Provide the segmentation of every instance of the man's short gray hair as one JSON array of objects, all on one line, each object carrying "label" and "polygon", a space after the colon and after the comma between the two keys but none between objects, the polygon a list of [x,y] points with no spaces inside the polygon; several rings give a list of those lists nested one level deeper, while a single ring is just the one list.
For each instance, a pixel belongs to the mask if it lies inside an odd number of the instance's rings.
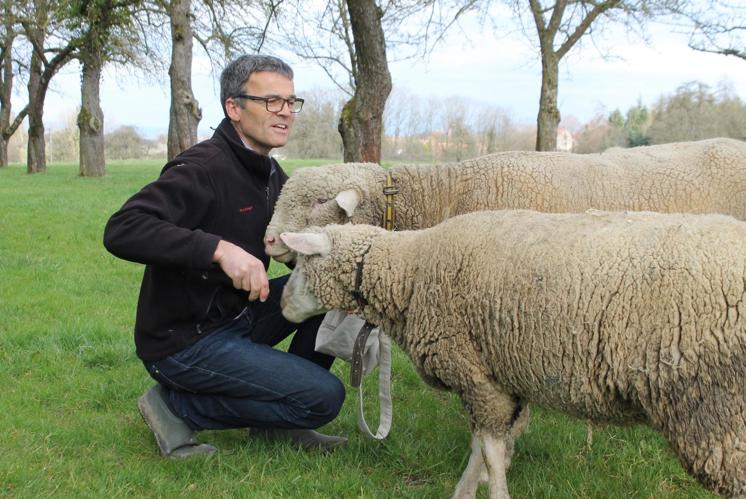
[{"label": "man's short gray hair", "polygon": [[228,64],[222,72],[220,80],[221,90],[221,104],[223,108],[225,116],[227,117],[225,103],[228,98],[233,97],[244,92],[244,85],[252,74],[256,72],[271,72],[280,74],[292,80],[294,75],[291,67],[279,58],[273,56],[263,55],[247,54],[239,57]]}]

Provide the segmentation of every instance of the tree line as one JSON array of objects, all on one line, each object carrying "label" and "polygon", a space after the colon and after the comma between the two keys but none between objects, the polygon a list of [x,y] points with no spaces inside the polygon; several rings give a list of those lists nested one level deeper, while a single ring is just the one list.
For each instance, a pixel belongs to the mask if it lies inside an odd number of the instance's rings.
[{"label": "tree line", "polygon": [[[509,111],[474,100],[461,97],[437,98],[420,96],[406,89],[394,89],[389,98],[383,116],[382,159],[389,160],[448,162],[509,150],[534,150],[537,127],[514,121]],[[722,137],[746,140],[746,105],[729,82],[723,81],[713,88],[701,82],[695,81],[683,84],[668,94],[661,95],[649,107],[639,102],[624,112],[618,109],[599,113],[587,123],[580,123],[571,117],[561,125],[573,134],[572,152],[580,153],[600,152],[610,147],[630,147]],[[336,93],[315,91],[308,94],[307,105],[297,119],[293,139],[277,152],[287,157],[330,159],[342,157],[343,145],[335,126],[338,115],[343,105],[343,97]]]},{"label": "tree line", "polygon": [[682,141],[699,140],[716,137],[730,137],[746,141],[746,105],[735,92],[731,85],[722,82],[714,89],[705,84],[696,81],[683,84],[673,94],[660,96],[654,104],[649,108],[639,103],[631,108],[624,114],[618,109],[606,116],[597,116],[582,128],[577,135],[576,152],[598,152],[612,146],[630,147]]},{"label": "tree line", "polygon": [[[506,150],[533,150],[536,133],[536,127],[515,122],[508,111],[464,98],[423,98],[406,89],[394,88],[385,108],[381,152],[382,160],[437,162],[455,161]],[[624,112],[618,109],[599,113],[586,123],[582,124],[572,119],[561,125],[573,134],[572,151],[578,153],[600,152],[610,147],[627,147],[720,137],[728,137],[746,140],[746,105],[736,93],[732,85],[724,81],[712,88],[703,83],[694,81],[682,85],[669,94],[661,95],[650,107],[639,102]],[[306,100],[303,113],[298,115],[292,141],[274,153],[288,158],[339,161],[344,157],[343,142],[337,130],[337,122],[345,100],[342,92],[316,89],[303,93]],[[104,135],[105,151],[107,159],[165,159],[167,152],[167,135],[147,139],[133,126],[122,126]],[[46,134],[49,160],[56,162],[76,162],[79,157],[79,132],[75,115],[70,115],[65,126]],[[15,135],[9,146],[9,161],[18,162],[25,157],[25,133]]]},{"label": "tree line", "polygon": [[[417,148],[394,132],[394,139],[384,135],[385,112],[392,121],[390,58],[427,57],[462,19],[470,15],[480,19],[485,32],[509,23],[535,44],[542,71],[539,111],[536,118],[534,149],[555,150],[560,116],[558,105],[558,69],[561,60],[585,39],[594,44],[607,25],[620,24],[642,33],[652,20],[667,20],[673,29],[688,30],[692,49],[710,51],[746,60],[746,47],[740,35],[746,27],[746,6],[712,0],[407,0],[341,0],[311,3],[293,0],[2,0],[0,35],[0,166],[7,165],[8,142],[24,119],[28,120],[27,171],[32,173],[46,170],[46,149],[43,111],[48,85],[62,67],[76,59],[81,67],[81,102],[76,121],[81,176],[104,175],[104,119],[99,94],[102,71],[106,64],[126,65],[143,74],[167,74],[171,100],[166,155],[171,158],[197,141],[197,129],[202,113],[190,83],[194,44],[206,53],[216,68],[240,53],[291,50],[300,57],[318,62],[345,98],[335,119],[344,161],[380,161],[382,149],[403,150]],[[471,131],[456,107],[447,118],[446,151],[460,151],[454,155],[497,149],[507,122],[493,110],[484,120],[493,122],[480,132]],[[18,81],[26,86],[26,105],[12,111],[10,98]],[[296,132],[296,140],[314,132]],[[487,138],[475,141],[475,132]]]}]

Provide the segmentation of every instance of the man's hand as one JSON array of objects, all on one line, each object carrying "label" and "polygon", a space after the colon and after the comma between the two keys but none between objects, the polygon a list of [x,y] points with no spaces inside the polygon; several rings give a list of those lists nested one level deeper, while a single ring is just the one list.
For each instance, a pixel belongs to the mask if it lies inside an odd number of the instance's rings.
[{"label": "man's hand", "polygon": [[249,291],[249,300],[253,301],[259,298],[261,302],[265,302],[269,294],[269,284],[267,274],[261,261],[238,246],[225,240],[220,240],[213,256],[213,262],[218,263],[223,271],[232,281],[235,288]]}]

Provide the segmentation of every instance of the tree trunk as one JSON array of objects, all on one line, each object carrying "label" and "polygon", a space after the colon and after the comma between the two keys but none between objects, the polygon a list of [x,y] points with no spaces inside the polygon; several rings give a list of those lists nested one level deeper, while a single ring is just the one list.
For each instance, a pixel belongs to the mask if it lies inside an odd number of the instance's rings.
[{"label": "tree trunk", "polygon": [[4,36],[2,42],[2,60],[0,60],[0,168],[8,166],[8,142],[13,133],[9,132],[11,112],[11,102],[13,78],[12,55],[12,47],[15,36],[10,2],[6,1],[3,5],[3,26]]},{"label": "tree trunk", "polygon": [[34,51],[31,61],[28,87],[29,103],[28,121],[29,125],[28,133],[27,172],[32,173],[45,172],[47,168],[46,164],[45,149],[45,132],[43,120],[43,109],[45,94],[42,90],[42,61]]},{"label": "tree trunk", "polygon": [[[8,166],[8,155],[7,151],[9,138],[12,134],[8,135],[8,130],[10,125],[11,109],[12,81],[13,76],[12,71],[12,67],[11,48],[12,40],[8,41],[7,35],[4,44],[4,48],[3,59],[0,63],[2,70],[0,77],[0,168]],[[4,29],[8,30],[9,28],[6,21]]]},{"label": "tree trunk", "polygon": [[8,139],[7,141],[1,133],[0,136],[0,168],[7,167],[8,165]]},{"label": "tree trunk", "polygon": [[181,152],[197,143],[197,131],[199,122],[202,117],[202,112],[192,91],[191,75],[192,65],[192,33],[190,7],[191,0],[172,0],[170,6],[170,16],[172,40],[172,56],[169,71],[171,90],[171,100],[167,150],[168,159],[171,160]]},{"label": "tree trunk", "polygon": [[343,107],[338,127],[343,142],[344,162],[369,162],[380,163],[384,108],[392,85],[386,55],[385,38],[381,23],[383,13],[373,0],[347,0],[347,3],[354,40],[356,64],[355,81],[355,94]]},{"label": "tree trunk", "polygon": [[[73,58],[76,47],[74,43],[69,43],[64,47],[54,50],[54,55],[49,61],[41,58],[46,51],[44,44],[50,20],[48,3],[44,0],[33,0],[34,19],[30,25],[22,20],[26,37],[31,43],[33,47],[31,59],[28,69],[29,73],[28,90],[29,102],[20,115],[28,110],[27,118],[29,123],[28,138],[27,173],[43,172],[47,170],[45,151],[43,115],[44,102],[51,79],[59,69]],[[15,117],[14,126],[20,125],[19,117]]]},{"label": "tree trunk", "polygon": [[536,151],[552,151],[556,150],[557,140],[557,132],[560,119],[560,112],[558,106],[558,72],[559,61],[554,58],[553,55],[542,53],[542,80],[540,101],[537,119],[537,130]]},{"label": "tree trunk", "polygon": [[77,122],[79,131],[80,167],[80,176],[96,177],[105,175],[105,157],[103,127],[104,123],[103,111],[100,106],[100,98],[99,94],[101,74],[103,63],[103,55],[100,49],[91,47],[83,59],[81,91],[81,109],[79,113]]}]

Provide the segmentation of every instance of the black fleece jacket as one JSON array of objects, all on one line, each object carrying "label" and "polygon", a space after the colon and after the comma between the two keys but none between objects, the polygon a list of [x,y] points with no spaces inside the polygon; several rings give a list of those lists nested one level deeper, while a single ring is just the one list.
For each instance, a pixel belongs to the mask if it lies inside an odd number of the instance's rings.
[{"label": "black fleece jacket", "polygon": [[224,119],[211,138],[190,148],[165,165],[158,179],[144,187],[127,201],[109,220],[104,231],[104,245],[113,254],[121,258],[146,265],[139,296],[135,326],[135,343],[138,356],[145,361],[158,360],[180,351],[235,317],[247,305],[247,292],[234,289],[230,278],[211,260],[220,239],[234,243],[261,260],[267,269],[269,263],[262,240],[280,190],[287,177],[274,159],[254,152],[245,147],[229,120]]}]

